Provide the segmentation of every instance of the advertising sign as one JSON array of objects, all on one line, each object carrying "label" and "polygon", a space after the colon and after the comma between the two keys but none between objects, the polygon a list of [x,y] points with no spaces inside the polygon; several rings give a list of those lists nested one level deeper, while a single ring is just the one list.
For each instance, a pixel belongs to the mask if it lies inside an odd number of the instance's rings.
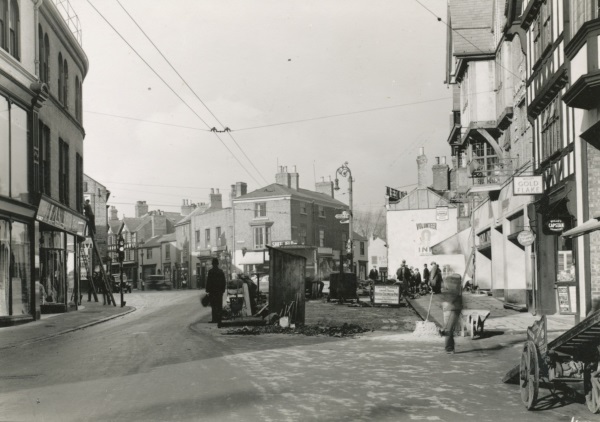
[{"label": "advertising sign", "polygon": [[400,285],[374,285],[374,304],[399,305],[400,303]]},{"label": "advertising sign", "polygon": [[513,182],[513,195],[524,195],[543,194],[543,182],[541,174],[540,176],[515,176]]},{"label": "advertising sign", "polygon": [[529,230],[524,230],[519,233],[517,240],[522,246],[527,246],[532,245],[535,239],[535,236],[533,232]]}]

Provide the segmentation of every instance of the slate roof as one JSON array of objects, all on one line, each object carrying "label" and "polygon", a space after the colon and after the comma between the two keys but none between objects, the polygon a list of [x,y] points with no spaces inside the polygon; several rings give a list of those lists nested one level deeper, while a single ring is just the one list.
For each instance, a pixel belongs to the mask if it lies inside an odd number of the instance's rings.
[{"label": "slate roof", "polygon": [[495,51],[492,31],[493,7],[493,0],[449,0],[449,12],[448,23],[452,29],[453,53],[456,56],[469,55],[478,55],[492,53]]},{"label": "slate roof", "polygon": [[348,205],[325,194],[300,188],[296,190],[280,184],[274,183],[255,190],[245,195],[235,198],[234,202],[239,200],[256,199],[268,198],[286,196],[290,196],[294,199],[298,199],[310,201],[314,201],[334,207],[339,208],[348,208]]}]

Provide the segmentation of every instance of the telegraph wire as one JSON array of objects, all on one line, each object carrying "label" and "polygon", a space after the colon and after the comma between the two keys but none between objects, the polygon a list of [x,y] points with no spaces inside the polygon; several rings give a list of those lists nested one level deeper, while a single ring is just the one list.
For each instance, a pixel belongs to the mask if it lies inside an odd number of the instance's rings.
[{"label": "telegraph wire", "polygon": [[[179,72],[170,61],[162,52],[138,23],[122,4],[119,0],[116,1],[119,5],[142,33],[166,62],[182,81],[192,93],[220,125],[225,128],[225,130],[231,138],[235,144],[255,170],[263,179],[268,184],[267,180],[236,140],[231,133],[228,127],[223,124],[188,83],[184,77]],[[217,128],[212,128],[211,132],[221,132],[215,129]]]},{"label": "telegraph wire", "polygon": [[[171,87],[159,74],[141,55],[123,36],[110,22],[92,3],[91,0],[86,0],[90,5],[114,31],[146,65],[191,111],[195,114],[209,129],[210,127],[194,109]],[[260,182],[254,177],[225,143],[217,134],[215,134],[219,140],[223,145],[235,159],[238,163],[259,186]]]}]

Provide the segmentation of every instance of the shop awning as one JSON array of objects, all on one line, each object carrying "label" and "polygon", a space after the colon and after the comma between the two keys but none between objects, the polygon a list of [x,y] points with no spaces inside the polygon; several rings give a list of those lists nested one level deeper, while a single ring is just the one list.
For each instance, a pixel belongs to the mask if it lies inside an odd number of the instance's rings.
[{"label": "shop awning", "polygon": [[263,264],[269,260],[269,255],[268,251],[249,251],[245,253],[245,254],[237,264],[240,265],[252,265]]},{"label": "shop awning", "polygon": [[574,228],[567,231],[562,234],[563,237],[570,238],[581,236],[600,229],[600,212],[591,219],[581,224]]}]

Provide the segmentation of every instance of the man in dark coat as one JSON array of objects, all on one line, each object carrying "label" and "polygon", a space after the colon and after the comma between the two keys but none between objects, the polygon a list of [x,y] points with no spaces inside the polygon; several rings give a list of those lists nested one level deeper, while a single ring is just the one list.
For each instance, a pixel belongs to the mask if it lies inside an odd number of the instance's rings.
[{"label": "man in dark coat", "polygon": [[206,286],[206,292],[208,293],[212,310],[212,319],[209,323],[220,323],[222,316],[223,295],[226,289],[226,281],[224,272],[219,267],[219,261],[217,258],[213,258],[212,263],[212,267],[208,272]]},{"label": "man in dark coat", "polygon": [[90,235],[94,235],[96,230],[95,225],[95,215],[90,204],[90,200],[86,199],[85,203],[83,204],[83,208],[85,216],[88,218],[88,225],[89,233]]}]

